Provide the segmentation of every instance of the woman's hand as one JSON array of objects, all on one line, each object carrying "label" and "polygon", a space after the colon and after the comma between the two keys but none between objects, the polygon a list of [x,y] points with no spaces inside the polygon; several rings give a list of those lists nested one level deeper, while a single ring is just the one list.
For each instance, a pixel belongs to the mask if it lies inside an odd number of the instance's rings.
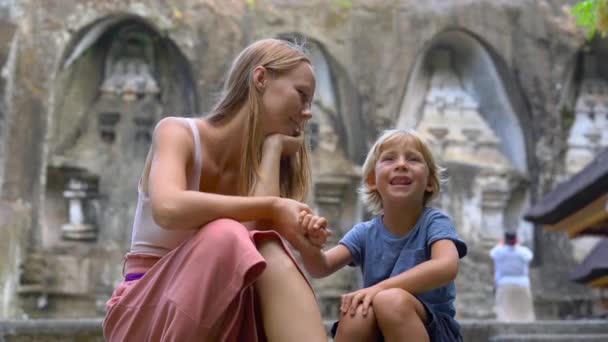
[{"label": "woman's hand", "polygon": [[300,213],[302,212],[311,213],[311,209],[308,205],[292,199],[277,197],[274,204],[272,222],[274,227],[280,234],[284,238],[291,243],[294,247],[300,243],[299,238],[303,238],[304,235],[300,227]]},{"label": "woman's hand", "polygon": [[295,136],[290,136],[282,134],[276,133],[277,134],[272,134],[266,137],[264,143],[263,147],[264,151],[268,151],[268,149],[281,151],[280,152],[282,156],[289,156],[293,155],[299,151],[302,147],[304,143],[304,134],[300,133],[299,135]]}]

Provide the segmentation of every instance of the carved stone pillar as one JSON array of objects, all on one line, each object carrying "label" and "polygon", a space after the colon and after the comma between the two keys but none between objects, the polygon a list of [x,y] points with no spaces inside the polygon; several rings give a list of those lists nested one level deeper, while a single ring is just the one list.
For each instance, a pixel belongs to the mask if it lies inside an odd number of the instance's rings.
[{"label": "carved stone pillar", "polygon": [[[319,176],[314,186],[314,200],[320,215],[326,217],[334,233],[328,242],[326,246],[334,246],[343,236],[349,227],[342,227],[341,222],[347,191],[352,190],[355,185],[354,178],[347,176]],[[340,296],[353,290],[357,284],[357,277],[355,269],[349,267],[341,270],[325,278],[313,280],[313,286],[320,301],[321,313],[325,319],[337,319],[339,315]]]},{"label": "carved stone pillar", "polygon": [[482,226],[479,232],[481,240],[494,242],[502,238],[504,230],[504,213],[510,193],[510,186],[508,177],[503,174],[486,171],[477,179],[477,183],[481,190],[481,204],[482,218],[481,222]]},{"label": "carved stone pillar", "polygon": [[77,176],[71,176],[66,185],[66,190],[62,193],[68,204],[69,223],[62,225],[61,229],[63,238],[70,240],[93,240],[97,238],[97,230],[95,222],[90,222],[90,215],[86,215],[92,210],[90,201],[97,196],[97,190],[94,182]]}]

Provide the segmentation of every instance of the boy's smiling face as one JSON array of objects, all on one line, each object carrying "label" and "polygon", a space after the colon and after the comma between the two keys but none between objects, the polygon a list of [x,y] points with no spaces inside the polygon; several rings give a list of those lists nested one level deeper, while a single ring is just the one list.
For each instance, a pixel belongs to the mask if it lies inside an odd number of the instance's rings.
[{"label": "boy's smiling face", "polygon": [[423,206],[425,192],[433,192],[433,187],[429,179],[429,170],[418,143],[414,138],[407,136],[398,136],[387,141],[381,148],[379,157],[375,164],[374,171],[369,174],[366,181],[370,189],[377,191],[382,199],[383,205],[386,209],[387,204],[403,204],[408,206],[415,205]]}]

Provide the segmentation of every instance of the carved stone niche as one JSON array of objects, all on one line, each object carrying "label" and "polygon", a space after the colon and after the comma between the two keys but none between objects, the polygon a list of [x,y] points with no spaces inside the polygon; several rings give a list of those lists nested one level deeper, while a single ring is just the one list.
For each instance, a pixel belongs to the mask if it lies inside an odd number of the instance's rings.
[{"label": "carved stone niche", "polygon": [[104,93],[112,93],[122,98],[126,102],[132,102],[142,98],[147,94],[155,96],[159,95],[161,91],[157,79],[153,76],[156,65],[156,60],[153,48],[152,37],[144,32],[132,28],[127,26],[118,33],[118,37],[111,46],[106,61],[104,80],[100,89]]},{"label": "carved stone niche", "polygon": [[566,154],[566,174],[571,175],[575,174],[587,165],[598,154],[602,147],[608,145],[608,135],[607,131],[608,119],[606,116],[608,111],[608,82],[597,75],[600,75],[595,55],[588,54],[584,56],[583,69],[584,73],[580,88],[580,92],[575,104],[575,109],[574,122],[571,127],[568,138],[568,146]]}]

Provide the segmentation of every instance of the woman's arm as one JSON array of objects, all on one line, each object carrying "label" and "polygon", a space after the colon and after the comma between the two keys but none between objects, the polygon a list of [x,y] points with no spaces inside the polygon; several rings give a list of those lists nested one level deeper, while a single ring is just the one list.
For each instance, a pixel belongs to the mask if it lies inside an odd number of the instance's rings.
[{"label": "woman's arm", "polygon": [[[252,191],[253,196],[280,196],[280,170],[281,158],[295,155],[301,148],[304,143],[304,137],[302,134],[298,136],[289,136],[281,134],[274,134],[267,137],[264,142],[262,149],[262,158],[260,166],[260,178],[256,179],[255,185]],[[246,226],[251,228],[262,229],[273,229],[277,231],[293,245],[298,251],[314,246],[311,240],[305,236],[306,229],[301,220],[299,229],[294,229],[277,225],[263,220],[259,220],[255,222],[247,222]]]},{"label": "woman's arm", "polygon": [[283,139],[289,138],[294,140],[293,143],[298,144],[299,142],[299,138],[289,137],[282,137],[278,134],[269,136],[265,140],[262,149],[262,159],[260,165],[260,170],[261,178],[257,179],[252,192],[253,196],[280,196],[280,186],[279,182],[280,176],[280,162],[283,152]]},{"label": "woman's arm", "polygon": [[296,201],[270,196],[253,197],[241,196],[231,196],[187,190],[187,170],[190,156],[193,154],[194,142],[189,129],[173,118],[164,118],[157,126],[154,133],[153,145],[154,153],[148,180],[152,213],[155,221],[163,228],[180,230],[197,228],[211,221],[221,218],[231,218],[238,221],[272,220],[275,224],[293,229],[299,229],[298,220],[300,211],[310,211],[307,205]]}]

